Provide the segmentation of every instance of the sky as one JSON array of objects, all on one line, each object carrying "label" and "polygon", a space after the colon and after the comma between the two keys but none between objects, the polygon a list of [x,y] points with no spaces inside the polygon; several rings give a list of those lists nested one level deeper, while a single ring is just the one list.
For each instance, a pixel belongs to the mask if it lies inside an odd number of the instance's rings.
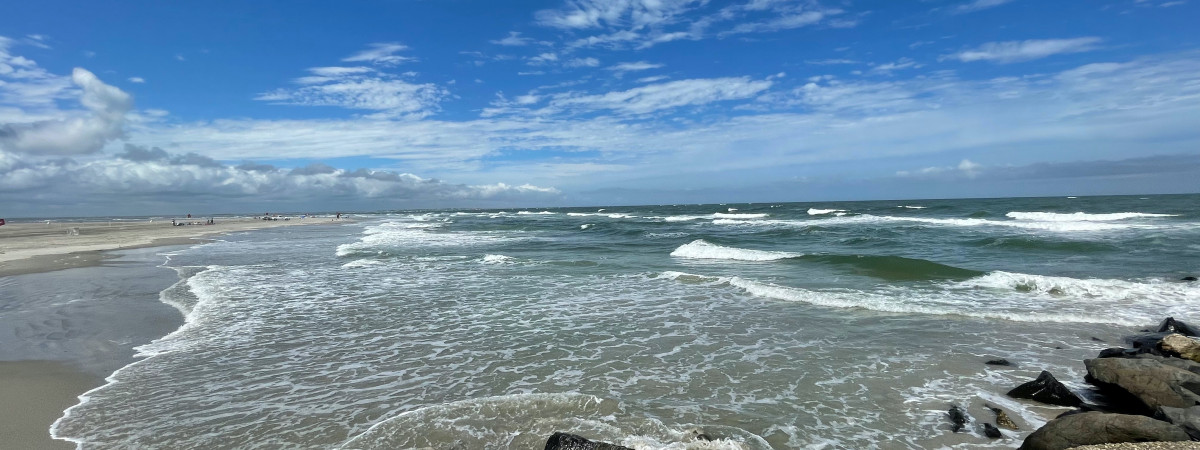
[{"label": "sky", "polygon": [[1175,193],[1200,192],[1200,0],[547,0],[511,2],[458,0],[89,2],[43,0],[8,4],[0,18],[0,217],[409,209],[448,207],[511,207]]}]

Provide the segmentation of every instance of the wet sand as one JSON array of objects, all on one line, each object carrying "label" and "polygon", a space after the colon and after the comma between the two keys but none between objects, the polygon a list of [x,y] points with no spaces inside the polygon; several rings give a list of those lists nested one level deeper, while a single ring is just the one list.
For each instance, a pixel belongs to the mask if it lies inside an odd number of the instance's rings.
[{"label": "wet sand", "polygon": [[82,372],[75,368],[63,363],[48,361],[0,361],[0,404],[5,405],[0,411],[0,436],[4,436],[3,447],[34,450],[43,449],[73,449],[73,443],[52,439],[48,432],[49,425],[62,415],[63,410],[78,402],[77,396],[104,383],[101,378]]},{"label": "wet sand", "polygon": [[178,279],[173,270],[157,267],[162,261],[159,246],[198,244],[219,234],[283,226],[330,224],[329,217],[286,220],[220,219],[213,225],[172,226],[170,221],[44,223],[11,223],[0,227],[0,334],[0,405],[0,436],[5,437],[0,447],[28,449],[74,449],[72,442],[51,439],[48,428],[85,392],[102,385],[108,373],[133,361],[133,347],[163,336],[183,323],[177,310],[158,301],[158,293]]}]

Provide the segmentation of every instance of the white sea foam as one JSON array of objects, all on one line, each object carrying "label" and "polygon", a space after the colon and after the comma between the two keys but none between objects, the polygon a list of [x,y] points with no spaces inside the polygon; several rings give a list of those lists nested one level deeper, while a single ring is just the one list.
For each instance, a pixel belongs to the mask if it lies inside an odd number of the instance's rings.
[{"label": "white sea foam", "polygon": [[1133,326],[1151,322],[1165,313],[1190,311],[1199,305],[1200,288],[1187,283],[1093,279],[1080,279],[1000,272],[994,272],[965,281],[941,284],[924,289],[901,288],[893,286],[875,290],[816,290],[765,283],[741,277],[717,277],[669,271],[655,277],[687,283],[734,287],[754,296],[835,308],[857,308],[890,313],[941,315],[955,315],[1022,322],[1056,322],[1103,323]]},{"label": "white sea foam", "polygon": [[757,219],[764,218],[768,216],[768,214],[762,213],[716,213],[711,216],[717,219]]},{"label": "white sea foam", "polygon": [[568,216],[581,217],[606,217],[616,219],[622,219],[635,218],[637,217],[628,214],[620,213],[584,213],[572,212],[567,214]]},{"label": "white sea foam", "polygon": [[811,208],[807,210],[807,215],[823,215],[841,212],[845,212],[845,210],[837,209],[823,209]]},{"label": "white sea foam", "polygon": [[513,258],[505,255],[493,254],[487,254],[482,258],[480,262],[486,264],[507,264],[513,262]]},{"label": "white sea foam", "polygon": [[517,214],[520,215],[552,215],[556,214],[556,213],[549,211],[540,211],[536,212],[532,211],[518,211]]},{"label": "white sea foam", "polygon": [[768,261],[799,257],[802,253],[757,250],[728,247],[710,243],[703,240],[696,240],[675,249],[670,255],[676,257],[699,259],[718,259],[748,261]]},{"label": "white sea foam", "polygon": [[382,262],[377,260],[365,259],[359,259],[347,263],[342,265],[343,268],[362,268],[382,264]]},{"label": "white sea foam", "polygon": [[901,205],[897,206],[900,208],[911,209],[925,209],[928,207],[922,206],[921,206]]},{"label": "white sea foam", "polygon": [[357,242],[339,245],[336,251],[337,256],[342,257],[364,253],[376,254],[393,250],[409,248],[466,246],[509,241],[514,238],[479,233],[439,231],[446,225],[442,223],[419,223],[390,221],[366,227],[363,232],[364,236]]},{"label": "white sea foam", "polygon": [[738,208],[729,207],[728,209],[727,207],[727,212],[733,212],[738,211]]},{"label": "white sea foam", "polygon": [[1177,216],[1172,214],[1142,213],[1134,212],[1111,213],[1091,214],[1082,212],[1070,213],[1034,212],[1010,212],[1005,215],[1012,219],[1045,222],[1097,222],[1114,221],[1138,218],[1151,218],[1172,217]]},{"label": "white sea foam", "polygon": [[594,224],[582,224],[584,225],[580,225],[580,229],[582,230],[586,230],[594,226]]}]

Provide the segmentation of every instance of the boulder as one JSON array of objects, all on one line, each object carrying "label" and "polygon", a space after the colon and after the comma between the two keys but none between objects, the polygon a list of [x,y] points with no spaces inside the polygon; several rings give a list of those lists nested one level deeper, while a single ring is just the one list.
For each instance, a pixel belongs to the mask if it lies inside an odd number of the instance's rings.
[{"label": "boulder", "polygon": [[1016,365],[1006,359],[999,358],[997,359],[992,359],[985,362],[986,365],[1014,367]]},{"label": "boulder", "polygon": [[1164,355],[1175,356],[1193,361],[1200,361],[1200,341],[1185,336],[1181,334],[1170,334],[1162,339],[1158,344],[1158,348]]},{"label": "boulder", "polygon": [[985,407],[991,410],[996,416],[996,424],[1000,427],[1006,428],[1012,430],[1019,430],[1019,428],[1006,413],[1005,411],[1000,408],[989,405],[985,405]]},{"label": "boulder", "polygon": [[1147,333],[1131,336],[1127,336],[1125,339],[1128,344],[1134,349],[1142,350],[1141,354],[1146,352],[1157,353],[1157,345],[1163,338],[1172,333],[1168,332],[1162,332],[1158,333]]},{"label": "boulder", "polygon": [[1173,442],[1190,440],[1188,435],[1182,428],[1172,424],[1145,416],[1088,412],[1054,419],[1028,436],[1018,450],[1062,450],[1084,445],[1115,443],[1164,441]]},{"label": "boulder", "polygon": [[1199,333],[1194,328],[1183,322],[1173,319],[1173,317],[1168,317],[1159,324],[1158,333],[1178,333],[1187,336],[1197,336]]},{"label": "boulder", "polygon": [[995,439],[996,438],[1000,438],[1003,436],[999,429],[995,426],[989,423],[984,423],[984,432],[985,436]]},{"label": "boulder", "polygon": [[592,441],[580,436],[559,432],[555,432],[546,442],[545,450],[634,450],[627,447],[600,442]]},{"label": "boulder", "polygon": [[1087,381],[1101,388],[1115,406],[1126,408],[1140,413],[1149,414],[1161,406],[1187,408],[1196,405],[1200,398],[1195,391],[1200,391],[1200,376],[1187,370],[1165,364],[1162,358],[1101,358],[1084,360],[1088,372]]},{"label": "boulder", "polygon": [[963,429],[965,425],[970,419],[963,409],[956,405],[952,405],[948,411],[948,415],[953,425],[951,430],[956,433]]},{"label": "boulder", "polygon": [[1007,395],[1011,397],[1030,399],[1048,404],[1064,406],[1077,406],[1082,404],[1082,400],[1067,388],[1047,371],[1042,371],[1040,375],[1034,380],[1021,385],[1009,391]]},{"label": "boulder", "polygon": [[1200,406],[1194,406],[1186,409],[1182,408],[1161,407],[1156,411],[1154,417],[1157,419],[1163,420],[1183,428],[1188,435],[1194,440],[1200,441]]},{"label": "boulder", "polygon": [[1198,281],[1198,278],[1195,276],[1186,276],[1181,278],[1181,281]]},{"label": "boulder", "polygon": [[1136,357],[1137,355],[1146,353],[1150,350],[1146,348],[1138,349],[1129,349],[1117,347],[1115,348],[1108,348],[1103,350],[1098,354],[1097,358],[1129,358]]}]

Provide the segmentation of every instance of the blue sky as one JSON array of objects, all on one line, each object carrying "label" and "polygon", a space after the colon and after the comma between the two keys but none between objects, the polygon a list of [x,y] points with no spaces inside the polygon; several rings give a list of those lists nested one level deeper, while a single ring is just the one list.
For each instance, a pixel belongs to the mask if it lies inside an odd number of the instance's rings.
[{"label": "blue sky", "polygon": [[1,215],[148,214],[190,205],[214,211],[257,211],[265,206],[297,210],[528,206],[1195,192],[1200,171],[1200,37],[1193,26],[1200,9],[1193,0],[1032,1],[1028,0],[824,1],[591,0],[500,2],[446,1],[16,2],[0,18],[0,193]]}]

